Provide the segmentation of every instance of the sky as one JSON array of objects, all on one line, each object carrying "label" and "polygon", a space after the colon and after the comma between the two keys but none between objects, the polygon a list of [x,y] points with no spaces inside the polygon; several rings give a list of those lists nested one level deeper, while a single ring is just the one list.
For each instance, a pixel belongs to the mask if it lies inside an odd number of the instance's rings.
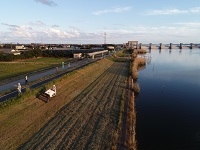
[{"label": "sky", "polygon": [[30,43],[59,44],[105,44],[121,44],[126,43],[129,41],[137,41],[144,44],[153,43],[157,44],[162,43],[168,44],[171,43],[200,43],[200,0],[121,0],[0,0],[0,43],[19,43],[26,44]]}]

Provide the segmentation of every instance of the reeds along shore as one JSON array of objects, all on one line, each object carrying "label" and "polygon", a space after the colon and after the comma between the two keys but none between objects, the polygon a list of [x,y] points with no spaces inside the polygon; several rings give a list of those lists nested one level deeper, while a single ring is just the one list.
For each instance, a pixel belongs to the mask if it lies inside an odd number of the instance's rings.
[{"label": "reeds along shore", "polygon": [[[131,70],[132,78],[135,82],[138,78],[138,68],[141,66],[146,65],[146,61],[145,58],[138,57],[138,54],[142,54],[146,53],[146,50],[140,49],[134,49],[132,55],[132,61],[133,59],[131,66]],[[133,86],[133,90],[135,93],[139,93],[140,92],[140,88],[138,83],[134,83]]]}]

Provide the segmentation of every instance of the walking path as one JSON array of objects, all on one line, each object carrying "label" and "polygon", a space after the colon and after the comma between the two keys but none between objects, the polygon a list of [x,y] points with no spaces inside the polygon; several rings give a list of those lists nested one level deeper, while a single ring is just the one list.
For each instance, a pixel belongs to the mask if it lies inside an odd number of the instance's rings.
[{"label": "walking path", "polygon": [[[98,59],[86,59],[86,58],[79,61],[74,62],[69,65],[68,64],[63,67],[64,66],[61,66],[56,69],[57,68],[52,68],[48,70],[46,70],[40,71],[36,73],[29,76],[28,75],[28,85],[25,81],[25,74],[23,78],[16,78],[16,80],[9,82],[0,85],[0,92],[3,92],[10,91],[10,93],[2,96],[0,96],[0,102],[4,101],[9,98],[17,95],[17,87],[18,83],[20,83],[22,87],[22,92],[26,89],[24,88],[28,86],[33,88],[37,86],[34,84],[29,84],[30,83],[37,80],[51,75],[56,75],[53,77],[49,79],[51,80],[55,78],[59,77],[65,73],[72,70],[90,63],[95,61]],[[41,85],[42,83],[43,82],[38,83]],[[38,84],[37,82],[36,84]]]}]

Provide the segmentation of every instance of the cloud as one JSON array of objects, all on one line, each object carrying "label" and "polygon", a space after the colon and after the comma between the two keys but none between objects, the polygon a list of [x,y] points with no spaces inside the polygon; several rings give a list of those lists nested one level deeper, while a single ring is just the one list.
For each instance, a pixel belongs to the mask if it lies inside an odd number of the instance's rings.
[{"label": "cloud", "polygon": [[45,5],[52,6],[53,7],[58,5],[53,1],[51,0],[34,0],[37,2],[41,3]]},{"label": "cloud", "polygon": [[129,7],[120,7],[108,9],[97,11],[92,13],[95,15],[99,15],[109,13],[120,13],[128,11],[132,8],[128,6]]},{"label": "cloud", "polygon": [[193,7],[195,8],[191,8],[189,11],[192,13],[199,13],[200,11],[200,7]]},{"label": "cloud", "polygon": [[107,34],[107,41],[111,42],[111,40],[114,42],[119,41],[123,42],[122,41],[126,42],[129,40],[137,40],[145,44],[150,43],[177,43],[183,42],[184,43],[192,42],[195,43],[195,42],[199,43],[200,26],[198,26],[198,23],[194,23],[190,22],[192,23],[172,24],[170,25],[172,26],[146,26],[142,25],[126,26],[116,29],[112,28],[100,31],[98,32],[106,32]]},{"label": "cloud", "polygon": [[173,23],[179,25],[193,28],[197,27],[200,28],[200,22],[183,22],[179,23]]},{"label": "cloud", "polygon": [[64,31],[57,29],[53,28],[49,28],[47,29],[43,32],[47,35],[46,36],[53,39],[54,38],[58,39],[62,39],[73,38],[79,36],[79,32],[73,31],[74,32]]},{"label": "cloud", "polygon": [[189,14],[200,13],[200,7],[195,7],[193,8],[184,10],[174,9],[170,9],[156,10],[152,10],[145,13],[144,15],[167,15],[182,14]]},{"label": "cloud", "polygon": [[[12,25],[5,23],[0,23],[8,27],[7,31],[0,31],[0,37],[1,41],[25,43],[37,42],[41,42],[41,38],[43,42],[50,43],[57,43],[61,41],[67,41],[70,39],[78,38],[80,35],[81,34],[79,30],[78,30],[74,27],[72,28],[68,31],[61,30],[56,28],[45,26],[42,28],[38,28],[38,25],[43,25],[43,23],[39,21],[38,22],[31,24],[34,26],[28,26],[24,25],[20,26],[16,25]],[[53,25],[57,27],[59,25]]]},{"label": "cloud", "polygon": [[8,42],[28,43],[41,42],[41,38],[44,43],[75,43],[82,44],[86,43],[86,44],[90,43],[91,44],[95,43],[102,44],[104,43],[104,34],[106,31],[107,43],[116,43],[121,44],[126,42],[130,40],[138,40],[139,42],[148,44],[149,43],[181,43],[179,42],[186,43],[190,42],[195,43],[199,43],[200,26],[200,22],[182,22],[178,23],[171,23],[170,26],[153,26],[135,25],[115,24],[111,27],[102,28],[101,30],[97,30],[93,32],[89,32],[83,31],[75,26],[69,26],[69,30],[65,30],[58,28],[46,25],[41,27],[43,28],[38,28],[38,26],[22,25],[22,26],[5,23],[1,23],[2,25],[7,26],[7,30],[0,30],[0,36],[1,42]]},{"label": "cloud", "polygon": [[14,28],[13,27],[15,27],[15,28],[20,26],[17,25],[14,25],[5,23],[1,23],[1,24],[6,26]]},{"label": "cloud", "polygon": [[147,15],[166,15],[179,14],[188,13],[188,11],[186,10],[170,9],[165,9],[167,10],[156,10],[150,11],[144,14]]},{"label": "cloud", "polygon": [[61,26],[55,24],[51,26],[54,28],[54,27],[57,28],[55,27],[59,27]]},{"label": "cloud", "polygon": [[34,26],[40,27],[44,26],[48,26],[46,24],[41,21],[37,21],[35,22],[29,22],[29,25]]}]

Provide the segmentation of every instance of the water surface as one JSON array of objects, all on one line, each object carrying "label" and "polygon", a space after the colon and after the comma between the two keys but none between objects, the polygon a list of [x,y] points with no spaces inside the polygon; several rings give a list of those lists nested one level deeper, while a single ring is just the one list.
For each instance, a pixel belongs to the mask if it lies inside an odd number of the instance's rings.
[{"label": "water surface", "polygon": [[138,80],[141,90],[136,99],[136,108],[137,114],[136,129],[138,145],[138,150],[182,150],[186,149],[191,150],[196,149],[200,149],[200,49],[181,49],[183,50],[175,49],[171,50],[167,49],[165,50],[151,50],[151,52],[145,55],[149,61],[145,69],[140,71]]}]

